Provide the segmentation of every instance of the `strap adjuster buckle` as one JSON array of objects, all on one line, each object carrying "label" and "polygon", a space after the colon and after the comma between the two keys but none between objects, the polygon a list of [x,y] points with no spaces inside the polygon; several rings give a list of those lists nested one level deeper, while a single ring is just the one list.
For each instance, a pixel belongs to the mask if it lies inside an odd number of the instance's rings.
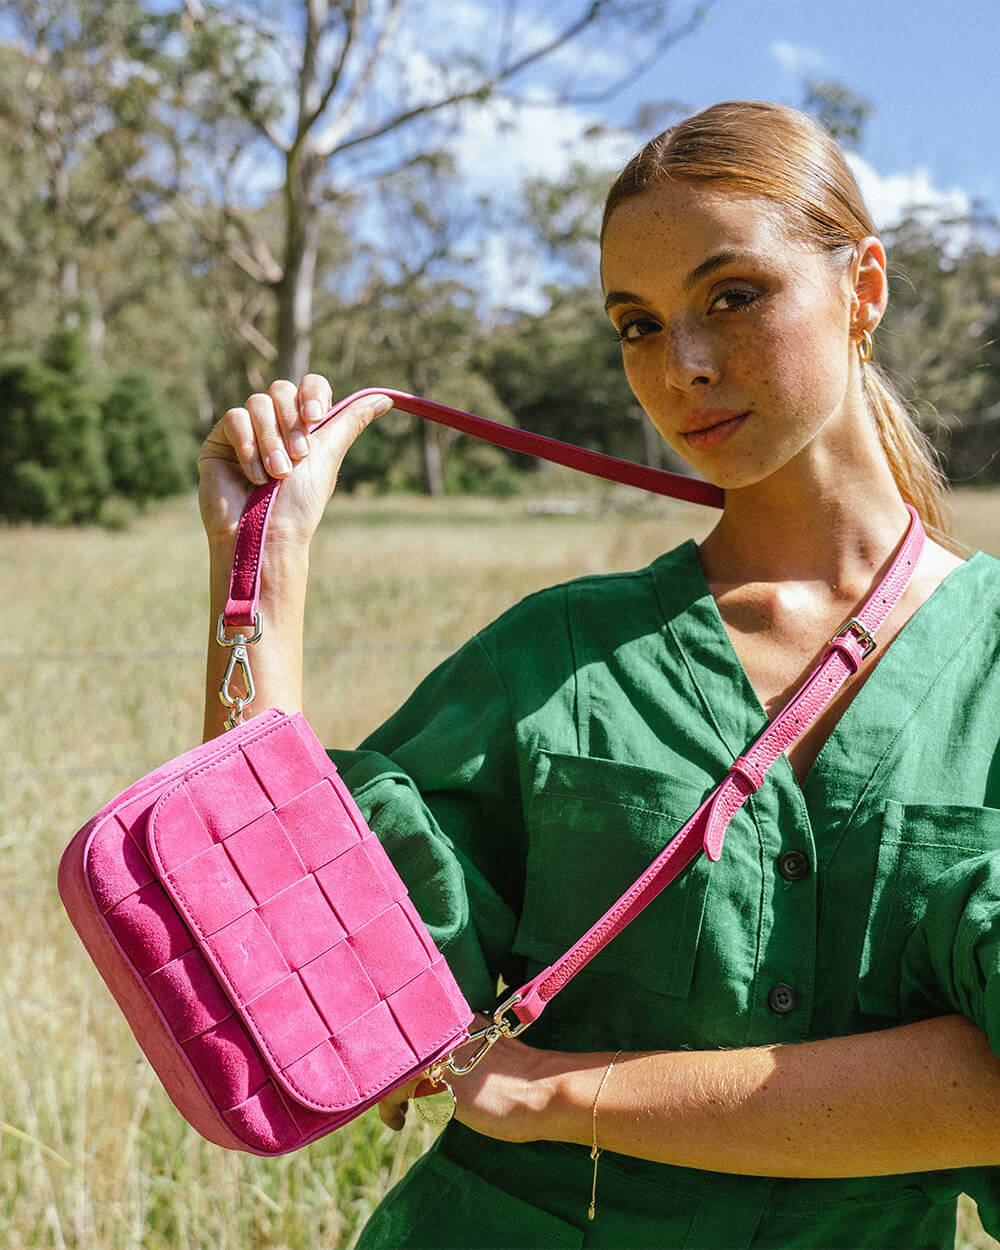
[{"label": "strap adjuster buckle", "polygon": [[877,643],[870,631],[858,618],[852,617],[833,634],[828,640],[828,645],[834,645],[839,639],[847,637],[852,631],[856,631],[856,641],[863,647],[862,659],[866,659],[877,648]]}]

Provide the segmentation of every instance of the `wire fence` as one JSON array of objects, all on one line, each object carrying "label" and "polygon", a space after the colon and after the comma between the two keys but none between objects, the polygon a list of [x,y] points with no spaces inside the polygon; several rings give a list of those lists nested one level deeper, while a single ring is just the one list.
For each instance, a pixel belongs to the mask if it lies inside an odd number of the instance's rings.
[{"label": "wire fence", "polygon": [[[0,663],[75,663],[165,660],[198,660],[205,656],[204,648],[156,648],[143,650],[88,650],[53,652],[0,652]],[[304,651],[305,656],[349,655],[353,656],[407,653],[445,653],[454,649],[454,643],[442,641],[427,641],[419,643],[399,644],[326,644],[307,646]],[[104,764],[56,768],[52,767],[29,769],[0,770],[0,781],[9,782],[53,778],[85,778],[89,776],[142,776],[142,769],[124,764]]]},{"label": "wire fence", "polygon": [[[113,661],[161,659],[199,659],[205,656],[205,647],[200,648],[133,650],[112,651],[104,650],[49,652],[16,652],[0,653],[0,663]],[[417,652],[446,651],[455,648],[453,643],[429,641],[409,644],[332,644],[305,646],[304,655],[359,654],[375,654]]]}]

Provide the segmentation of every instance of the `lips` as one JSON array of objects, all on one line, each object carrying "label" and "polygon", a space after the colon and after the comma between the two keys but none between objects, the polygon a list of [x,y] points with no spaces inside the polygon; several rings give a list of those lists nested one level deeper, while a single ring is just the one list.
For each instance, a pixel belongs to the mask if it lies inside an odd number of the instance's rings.
[{"label": "lips", "polygon": [[692,414],[683,424],[680,431],[690,446],[697,450],[706,450],[719,446],[740,429],[749,416],[749,412],[720,409],[706,409]]}]

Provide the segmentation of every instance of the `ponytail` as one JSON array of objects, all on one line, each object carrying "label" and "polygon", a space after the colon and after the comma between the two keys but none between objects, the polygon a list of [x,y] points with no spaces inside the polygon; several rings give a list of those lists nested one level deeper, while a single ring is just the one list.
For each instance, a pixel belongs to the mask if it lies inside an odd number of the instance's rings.
[{"label": "ponytail", "polygon": [[865,399],[874,418],[881,445],[897,487],[904,501],[916,509],[929,536],[951,551],[958,553],[961,548],[952,535],[950,502],[947,480],[941,468],[935,449],[916,423],[915,415],[880,368],[867,361],[861,368]]}]

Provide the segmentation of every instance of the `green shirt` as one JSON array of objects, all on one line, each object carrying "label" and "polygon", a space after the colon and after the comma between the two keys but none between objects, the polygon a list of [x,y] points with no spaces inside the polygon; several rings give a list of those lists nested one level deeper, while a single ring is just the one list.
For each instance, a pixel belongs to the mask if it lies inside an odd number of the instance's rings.
[{"label": "green shirt", "polygon": [[[801,786],[784,756],[733,822],[717,865],[701,856],[555,998],[523,1040],[564,1051],[702,1049],[784,1043],[855,1033],[959,1010],[984,1029],[1000,1055],[1000,854],[1000,562],[979,552],[949,576],[900,632],[837,724]],[[636,878],[766,724],[766,716],[732,647],[690,541],[638,572],[586,578],[533,595],[488,627],[425,680],[402,708],[357,751],[330,753],[398,869],[473,1007],[492,1008],[498,977],[514,988],[564,952]],[[768,1179],[674,1167],[607,1153],[601,1158],[597,1220],[586,1220],[592,1172],[588,1148],[563,1143],[499,1144],[454,1123],[376,1211],[359,1245],[376,1246],[952,1247],[957,1193],[975,1196],[986,1228],[1000,1233],[1000,1171],[982,1168],[856,1179]]]}]

